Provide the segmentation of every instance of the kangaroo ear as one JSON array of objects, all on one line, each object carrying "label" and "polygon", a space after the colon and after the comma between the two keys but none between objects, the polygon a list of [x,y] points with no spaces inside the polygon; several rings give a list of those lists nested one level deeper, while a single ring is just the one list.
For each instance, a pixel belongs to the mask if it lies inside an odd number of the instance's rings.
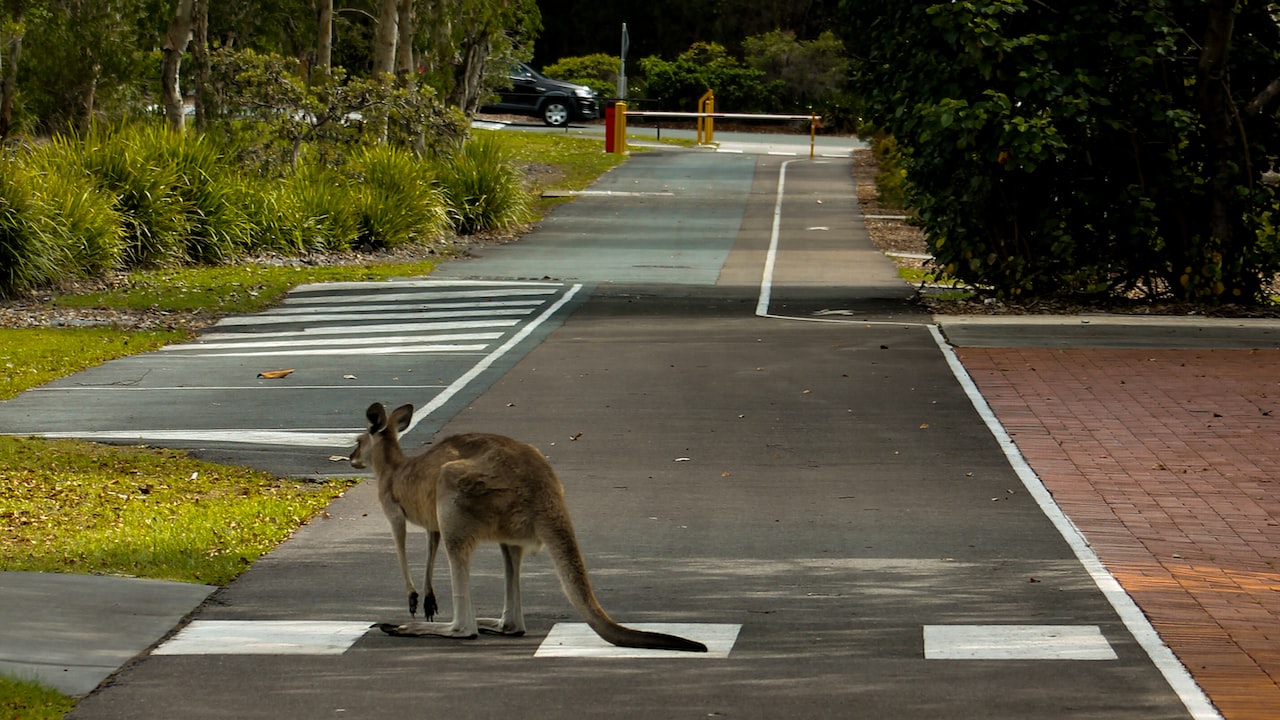
[{"label": "kangaroo ear", "polygon": [[403,432],[408,428],[412,419],[415,407],[411,404],[404,404],[394,410],[391,416],[391,420],[395,425],[398,432]]},{"label": "kangaroo ear", "polygon": [[379,403],[372,403],[366,411],[366,417],[369,423],[369,434],[376,434],[382,431],[387,425],[387,417],[385,409],[383,405]]}]

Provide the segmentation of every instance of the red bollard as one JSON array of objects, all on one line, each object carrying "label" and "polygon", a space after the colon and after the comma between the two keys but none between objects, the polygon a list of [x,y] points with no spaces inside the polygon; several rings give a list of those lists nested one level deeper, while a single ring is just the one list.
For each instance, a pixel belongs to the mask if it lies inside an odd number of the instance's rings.
[{"label": "red bollard", "polygon": [[615,115],[616,111],[614,102],[610,101],[606,103],[604,114],[605,122],[605,153],[614,153],[616,144]]}]

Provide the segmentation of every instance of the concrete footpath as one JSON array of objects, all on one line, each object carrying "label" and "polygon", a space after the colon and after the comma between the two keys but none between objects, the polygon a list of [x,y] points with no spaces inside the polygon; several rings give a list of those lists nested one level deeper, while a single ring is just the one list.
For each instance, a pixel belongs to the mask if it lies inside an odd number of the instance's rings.
[{"label": "concrete footpath", "polygon": [[[0,670],[29,672],[83,698],[74,718],[379,717],[425,714],[457,717],[1014,718],[1273,718],[1279,716],[1280,510],[1271,484],[1280,452],[1270,398],[1280,397],[1280,325],[1268,322],[1135,320],[1100,317],[1044,319],[932,318],[917,311],[889,262],[872,249],[854,207],[848,161],[656,152],[639,154],[600,181],[610,195],[579,197],[523,240],[441,268],[441,278],[542,278],[583,284],[588,297],[532,350],[456,414],[440,420],[444,433],[479,430],[509,434],[538,445],[557,467],[601,603],[624,624],[667,624],[714,647],[709,657],[621,656],[555,639],[577,622],[544,558],[526,562],[525,604],[529,636],[458,641],[387,638],[366,625],[406,616],[388,529],[369,483],[362,484],[226,588],[174,595],[167,583],[4,574],[0,588]],[[475,597],[482,610],[501,602],[498,553],[481,550],[475,567]],[[109,659],[80,663],[85,647],[117,649]],[[117,661],[123,668],[96,688],[90,664],[102,675]],[[155,622],[124,625],[141,614]]]}]

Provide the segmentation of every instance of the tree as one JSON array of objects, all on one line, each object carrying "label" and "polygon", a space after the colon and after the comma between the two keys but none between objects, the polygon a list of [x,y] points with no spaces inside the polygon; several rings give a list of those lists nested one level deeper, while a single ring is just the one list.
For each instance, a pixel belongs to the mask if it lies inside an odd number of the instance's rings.
[{"label": "tree", "polygon": [[394,73],[395,67],[396,49],[398,36],[399,0],[379,0],[379,9],[372,53],[373,62],[372,67],[375,76]]},{"label": "tree", "polygon": [[1271,85],[1280,75],[1280,27],[1262,0],[1128,0],[1050,5],[1029,0],[961,0],[945,3],[900,3],[889,0],[845,0],[845,41],[854,57],[853,79],[866,121],[893,136],[903,153],[909,200],[929,238],[936,260],[957,276],[1005,296],[1069,294],[1166,297],[1215,302],[1261,301],[1264,284],[1280,270],[1280,246],[1266,219],[1277,212],[1277,189],[1260,182],[1264,158],[1280,153],[1280,130]]},{"label": "tree", "polygon": [[7,0],[0,15],[0,142],[8,137],[11,129],[13,104],[17,89],[18,68],[21,57],[26,7],[26,0]]},{"label": "tree", "polygon": [[179,75],[181,60],[191,40],[194,17],[195,0],[178,0],[174,17],[165,35],[162,47],[161,86],[161,97],[166,119],[171,129],[181,132],[184,127],[185,109],[183,96],[181,92]]},{"label": "tree", "polygon": [[316,0],[317,33],[316,56],[314,67],[322,76],[327,77],[330,71],[332,61],[333,9],[333,0]]}]

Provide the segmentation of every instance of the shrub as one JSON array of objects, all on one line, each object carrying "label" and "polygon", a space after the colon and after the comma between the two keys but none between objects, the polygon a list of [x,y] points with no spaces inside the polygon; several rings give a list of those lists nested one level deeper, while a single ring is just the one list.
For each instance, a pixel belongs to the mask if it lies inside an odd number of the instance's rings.
[{"label": "shrub", "polygon": [[522,186],[522,176],[495,137],[485,135],[469,139],[456,154],[439,163],[438,179],[452,212],[455,229],[461,234],[471,234],[484,231],[513,227],[527,221],[530,217],[529,196]]},{"label": "shrub", "polygon": [[377,248],[390,248],[407,243],[437,238],[447,230],[449,223],[444,196],[431,182],[426,164],[411,153],[391,146],[363,146],[353,153],[349,165],[344,168],[359,214],[361,243]]},{"label": "shrub", "polygon": [[248,186],[237,173],[228,172],[228,157],[214,142],[201,135],[174,135],[162,127],[152,124],[138,131],[138,138],[166,164],[172,166],[178,178],[173,190],[180,197],[187,212],[190,231],[185,244],[187,257],[193,261],[209,263],[226,262],[243,253],[249,246],[253,233],[248,217],[242,207]]},{"label": "shrub", "polygon": [[699,98],[710,88],[715,94],[716,111],[744,112],[765,112],[779,110],[778,100],[781,81],[767,79],[762,71],[745,66],[737,59],[729,55],[724,47],[715,43],[695,43],[689,50],[677,57],[675,61],[666,61],[654,56],[644,58],[639,62],[646,80],[648,94],[658,100],[663,109],[693,111]]},{"label": "shrub", "polygon": [[347,250],[358,244],[361,236],[361,220],[347,183],[337,172],[316,165],[304,164],[297,173],[280,185],[280,192],[269,197],[281,214],[281,221],[287,224],[299,244],[298,250],[327,252]]},{"label": "shrub", "polygon": [[194,214],[180,192],[182,179],[174,164],[166,161],[157,143],[164,142],[157,135],[129,129],[113,131],[95,128],[79,140],[62,137],[55,139],[71,163],[77,164],[94,177],[101,187],[114,195],[116,208],[122,215],[126,244],[124,259],[127,266],[176,266],[189,260],[186,244]]},{"label": "shrub", "polygon": [[[615,97],[617,90],[617,86],[620,70],[620,58],[600,53],[592,55],[564,58],[551,65],[546,66],[542,72],[549,77],[588,86],[602,97]],[[641,87],[631,87],[632,94],[642,93]]]},{"label": "shrub", "polygon": [[49,219],[41,213],[31,187],[29,173],[12,160],[0,158],[0,296],[10,297],[38,286],[46,285],[59,278],[67,264],[64,249],[43,230]]},{"label": "shrub", "polygon": [[50,221],[45,228],[51,242],[59,244],[68,263],[64,268],[65,274],[80,277],[92,277],[121,267],[125,246],[121,217],[113,205],[113,198],[96,187],[90,177],[61,173],[46,173],[39,176],[34,186],[39,204]]}]

